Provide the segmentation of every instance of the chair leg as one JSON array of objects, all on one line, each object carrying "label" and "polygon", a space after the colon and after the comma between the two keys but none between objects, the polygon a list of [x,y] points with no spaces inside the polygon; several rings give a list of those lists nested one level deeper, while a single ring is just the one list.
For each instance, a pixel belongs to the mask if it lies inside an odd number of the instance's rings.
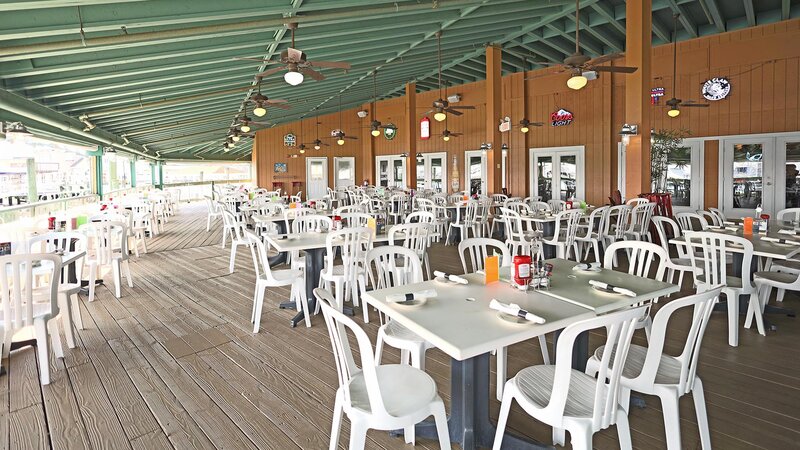
[{"label": "chair leg", "polygon": [[333,414],[333,418],[331,431],[330,438],[329,450],[336,450],[338,447],[338,443],[340,431],[343,408],[341,396],[337,394],[336,397]]},{"label": "chair leg", "polygon": [[123,267],[128,285],[129,288],[133,288],[133,282],[130,269],[129,261],[126,259],[123,263]]},{"label": "chair leg", "polygon": [[90,302],[94,301],[97,270],[97,266],[93,265],[90,265],[89,276],[89,292],[88,301]]},{"label": "chair leg", "polygon": [[60,319],[62,321],[64,316],[63,313],[52,319],[47,322],[47,329],[50,339],[54,355],[58,358],[64,358],[64,354],[58,327]]},{"label": "chair leg", "polygon": [[238,245],[234,242],[232,242],[231,245],[231,249],[229,267],[229,272],[232,273],[234,272],[235,263],[235,259]]},{"label": "chair leg", "polygon": [[376,342],[375,364],[380,366],[381,362],[384,343],[383,340],[384,340],[382,331],[381,330],[378,334]]},{"label": "chair leg", "polygon": [[37,319],[33,321],[37,344],[37,350],[41,384],[46,385],[50,383],[49,360],[49,349],[47,331],[47,325],[43,319]]},{"label": "chair leg", "polygon": [[432,406],[432,414],[436,423],[437,433],[441,450],[450,450],[451,446],[445,409],[443,404],[440,400]]},{"label": "chair leg", "polygon": [[259,332],[260,326],[263,303],[264,298],[265,294],[265,289],[263,288],[259,290],[256,298],[255,311],[254,326],[253,333],[256,334]]},{"label": "chair leg", "polygon": [[351,426],[349,446],[349,450],[363,450],[365,447],[366,436],[368,429],[364,424],[355,421],[351,421]]},{"label": "chair leg", "polygon": [[500,450],[510,410],[511,404],[513,400],[513,389],[505,389],[501,404],[501,408],[499,413],[495,437],[493,445],[493,450]]},{"label": "chair leg", "polygon": [[676,392],[672,391],[668,392],[663,392],[659,394],[661,401],[664,420],[667,444],[667,449],[681,449],[681,443],[679,403],[679,398]]},{"label": "chair leg", "polygon": [[627,414],[620,411],[619,410],[616,417],[617,423],[617,427],[618,437],[620,445],[620,450],[631,450],[632,448],[631,435],[629,422]]},{"label": "chair leg", "polygon": [[411,365],[414,367],[419,369],[423,371],[425,370],[425,349],[422,345],[414,351],[410,351],[411,361]]},{"label": "chair leg", "polygon": [[553,427],[552,432],[552,440],[554,445],[564,446],[566,441],[566,429],[562,428]]},{"label": "chair leg", "polygon": [[[765,329],[762,311],[762,306],[757,293],[751,293],[748,305],[747,319],[745,324],[746,328],[750,328],[751,322],[751,318],[754,316],[759,334],[765,336]],[[766,289],[768,295],[772,289]]]},{"label": "chair leg", "polygon": [[115,284],[115,296],[118,300],[121,296],[121,275],[120,260],[114,259],[111,264],[112,268],[113,276]]},{"label": "chair leg", "polygon": [[502,347],[496,351],[497,369],[497,378],[496,397],[500,402],[503,398],[503,391],[507,376],[507,347]]},{"label": "chair leg", "polygon": [[59,314],[67,343],[69,349],[75,348],[75,343],[72,322],[72,316],[70,300],[66,294],[59,294],[59,304],[60,314]]},{"label": "chair leg", "polygon": [[569,430],[571,439],[571,445],[574,450],[592,450],[592,441],[593,433],[590,427],[588,425],[582,429],[574,430]]},{"label": "chair leg", "polygon": [[777,290],[777,294],[776,301],[779,302],[783,302],[784,297],[785,293],[785,289],[779,289]]},{"label": "chair leg", "polygon": [[731,293],[726,293],[728,314],[729,342],[729,346],[738,347],[738,331],[739,319],[738,315],[739,309],[738,305],[739,301],[738,296]]},{"label": "chair leg", "polygon": [[551,363],[548,348],[546,339],[544,335],[541,335],[538,337],[543,359],[543,364],[548,365],[552,364]]},{"label": "chair leg", "polygon": [[70,297],[71,305],[72,319],[77,329],[84,329],[82,321],[82,318],[80,310],[80,303],[79,299],[78,294],[74,294]]},{"label": "chair leg", "polygon": [[710,433],[703,387],[702,383],[699,377],[695,377],[694,386],[692,391],[700,437],[701,445],[703,450],[711,450]]}]

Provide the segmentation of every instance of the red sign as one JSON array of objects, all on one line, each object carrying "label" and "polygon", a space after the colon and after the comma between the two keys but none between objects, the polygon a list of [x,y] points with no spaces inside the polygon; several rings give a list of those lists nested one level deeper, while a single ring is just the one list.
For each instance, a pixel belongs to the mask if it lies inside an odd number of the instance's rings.
[{"label": "red sign", "polygon": [[570,125],[573,120],[573,114],[565,109],[559,109],[558,111],[551,113],[550,119],[551,121],[551,125],[555,127],[560,126]]},{"label": "red sign", "polygon": [[427,117],[423,117],[420,121],[420,139],[425,140],[429,139],[430,137],[430,121]]}]

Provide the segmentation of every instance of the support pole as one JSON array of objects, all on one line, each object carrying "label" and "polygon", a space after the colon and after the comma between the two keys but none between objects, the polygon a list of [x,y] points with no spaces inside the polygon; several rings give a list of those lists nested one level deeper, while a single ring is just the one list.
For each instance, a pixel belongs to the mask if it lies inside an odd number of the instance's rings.
[{"label": "support pole", "polygon": [[[486,143],[491,144],[491,148],[486,153],[487,174],[486,187],[487,192],[482,192],[485,196],[502,192],[502,152],[501,148],[502,142],[502,136],[499,130],[499,121],[502,116],[502,74],[501,70],[502,52],[501,47],[492,45],[486,47],[486,79],[485,83],[486,99]],[[464,174],[466,178],[469,174]]]},{"label": "support pole", "polygon": [[625,65],[638,67],[637,72],[627,75],[625,86],[625,123],[638,125],[640,134],[631,137],[626,149],[626,197],[631,198],[641,193],[650,192],[651,177],[650,168],[650,96],[651,66],[652,0],[626,1],[626,42]]}]

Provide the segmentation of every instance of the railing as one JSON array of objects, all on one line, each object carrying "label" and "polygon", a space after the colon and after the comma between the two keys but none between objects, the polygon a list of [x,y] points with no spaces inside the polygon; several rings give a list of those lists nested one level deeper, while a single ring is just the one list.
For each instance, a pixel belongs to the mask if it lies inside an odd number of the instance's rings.
[{"label": "railing", "polygon": [[59,211],[62,211],[81,206],[99,201],[99,196],[95,194],[80,196],[63,198],[59,199],[37,202],[30,204],[0,208],[0,223],[10,223],[21,219],[38,217],[43,216],[50,216]]},{"label": "railing", "polygon": [[201,200],[206,196],[212,197],[212,182],[215,186],[228,184],[235,185],[253,186],[252,180],[223,180],[221,181],[207,181],[197,182],[173,183],[164,185],[164,190],[173,191],[179,191],[179,198],[181,202],[187,202]]}]

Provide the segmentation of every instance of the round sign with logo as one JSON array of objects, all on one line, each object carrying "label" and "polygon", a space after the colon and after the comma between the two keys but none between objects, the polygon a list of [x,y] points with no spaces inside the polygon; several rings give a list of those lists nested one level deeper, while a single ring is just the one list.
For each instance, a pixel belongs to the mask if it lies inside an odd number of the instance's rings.
[{"label": "round sign with logo", "polygon": [[292,133],[287,133],[284,137],[284,145],[287,147],[292,147],[296,146],[297,140],[297,136]]},{"label": "round sign with logo", "polygon": [[715,77],[704,82],[702,89],[702,94],[705,99],[712,101],[717,101],[725,98],[729,95],[731,88],[730,82],[727,78],[721,77]]},{"label": "round sign with logo", "polygon": [[388,123],[384,129],[384,133],[383,131],[384,137],[388,140],[392,140],[396,137],[397,131],[397,126],[392,123]]}]

